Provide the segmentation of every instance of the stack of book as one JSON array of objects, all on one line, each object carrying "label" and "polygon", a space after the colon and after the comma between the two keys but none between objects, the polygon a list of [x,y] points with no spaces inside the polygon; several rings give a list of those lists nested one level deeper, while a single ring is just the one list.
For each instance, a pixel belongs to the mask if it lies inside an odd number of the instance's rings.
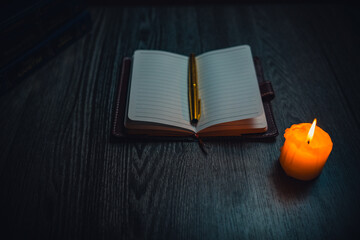
[{"label": "stack of book", "polygon": [[91,26],[91,17],[85,8],[85,4],[81,1],[41,0],[35,0],[29,1],[17,0],[7,4],[1,8],[0,21],[0,49],[1,54],[0,63],[0,95],[13,87],[22,79],[27,76],[87,32]]}]

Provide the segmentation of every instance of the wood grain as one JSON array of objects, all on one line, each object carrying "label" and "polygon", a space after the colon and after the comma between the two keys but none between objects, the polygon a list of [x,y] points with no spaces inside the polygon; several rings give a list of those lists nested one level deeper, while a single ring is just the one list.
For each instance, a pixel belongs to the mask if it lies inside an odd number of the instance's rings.
[{"label": "wood grain", "polygon": [[[344,5],[195,5],[197,6],[95,7],[90,8],[94,24],[91,33],[79,40],[10,92],[0,98],[0,174],[2,234],[11,234],[9,238],[52,239],[325,239],[344,239],[359,236],[360,192],[360,165],[359,114],[357,110],[359,84],[356,71],[359,64],[358,28],[359,18],[351,8]],[[262,59],[266,78],[272,81],[276,96],[272,104],[280,135],[274,142],[268,143],[223,141],[206,143],[208,155],[203,154],[196,142],[125,142],[117,143],[110,141],[112,112],[122,57],[131,55],[135,49],[158,49],[185,54],[202,52],[241,44],[249,44],[254,54]],[[278,163],[279,150],[284,141],[282,133],[294,123],[311,122],[316,116],[319,126],[329,133],[334,143],[334,148],[320,177],[311,182],[300,182],[286,176]]]}]

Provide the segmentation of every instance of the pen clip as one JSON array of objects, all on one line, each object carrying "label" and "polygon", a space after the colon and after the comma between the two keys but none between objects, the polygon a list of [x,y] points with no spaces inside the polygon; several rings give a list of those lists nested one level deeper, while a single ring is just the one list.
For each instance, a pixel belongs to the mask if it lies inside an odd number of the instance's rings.
[{"label": "pen clip", "polygon": [[197,103],[198,105],[198,113],[197,118],[199,121],[201,114],[201,100],[199,99]]}]

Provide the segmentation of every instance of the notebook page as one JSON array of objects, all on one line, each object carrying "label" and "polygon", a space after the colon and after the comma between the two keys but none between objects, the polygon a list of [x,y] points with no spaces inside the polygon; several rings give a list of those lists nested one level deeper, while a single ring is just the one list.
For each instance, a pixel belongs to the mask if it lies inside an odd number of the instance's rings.
[{"label": "notebook page", "polygon": [[187,79],[188,69],[188,57],[163,51],[147,50],[138,50],[134,53],[128,110],[128,116],[131,120],[158,123],[170,125],[187,129],[194,131],[194,127],[190,125],[189,119],[188,96],[188,83]]},{"label": "notebook page", "polygon": [[197,127],[197,132],[207,127],[217,124],[251,118],[258,116],[263,113],[263,108],[254,65],[252,55],[249,46],[245,45],[235,47],[212,51],[198,56],[197,59],[199,79],[199,94],[201,99],[202,107],[201,117]]}]

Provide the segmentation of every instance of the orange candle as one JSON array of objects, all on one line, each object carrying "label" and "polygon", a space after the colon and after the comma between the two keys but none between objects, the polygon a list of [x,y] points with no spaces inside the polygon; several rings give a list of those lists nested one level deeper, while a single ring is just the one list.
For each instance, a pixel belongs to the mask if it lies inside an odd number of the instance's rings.
[{"label": "orange candle", "polygon": [[332,149],[333,145],[330,137],[326,132],[316,125],[316,118],[312,124],[308,123],[294,124],[284,132],[285,142],[281,149],[280,159],[280,163],[286,174],[300,180],[311,180],[318,176],[323,168]]}]

